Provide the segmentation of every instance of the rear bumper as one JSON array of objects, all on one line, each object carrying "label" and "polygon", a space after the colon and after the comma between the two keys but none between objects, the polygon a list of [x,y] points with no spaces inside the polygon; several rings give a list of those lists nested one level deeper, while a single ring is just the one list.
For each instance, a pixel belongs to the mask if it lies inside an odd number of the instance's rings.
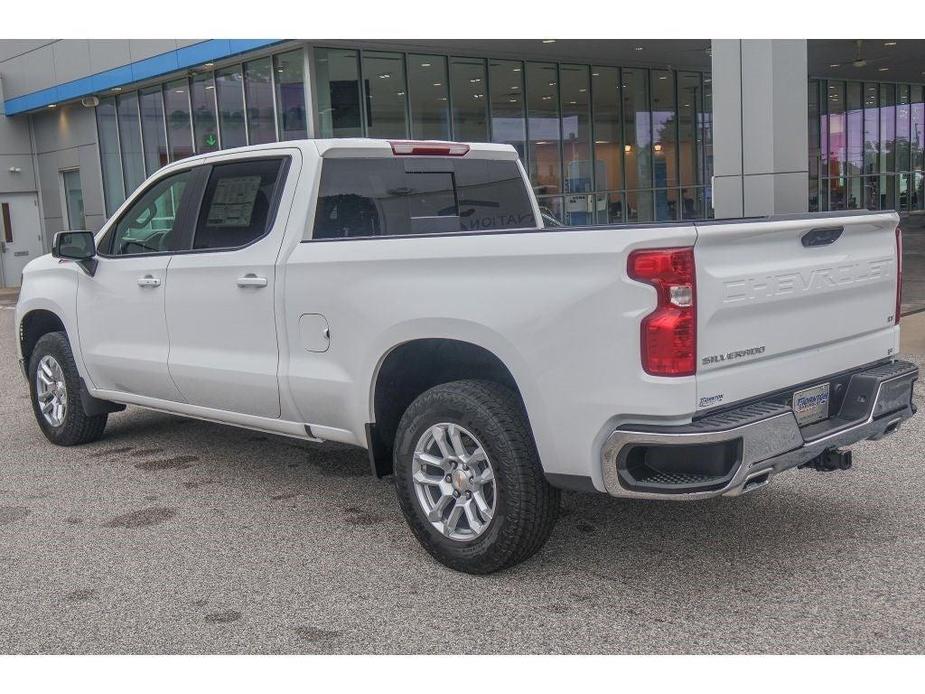
[{"label": "rear bumper", "polygon": [[912,399],[912,388],[919,369],[909,362],[895,361],[851,373],[838,412],[824,421],[800,428],[789,404],[776,399],[751,403],[680,426],[628,425],[614,430],[602,448],[602,471],[605,488],[612,496],[657,499],[695,500],[722,495],[737,495],[764,486],[774,474],[810,461],[830,449],[849,445],[863,440],[880,438],[894,431],[916,411]]}]

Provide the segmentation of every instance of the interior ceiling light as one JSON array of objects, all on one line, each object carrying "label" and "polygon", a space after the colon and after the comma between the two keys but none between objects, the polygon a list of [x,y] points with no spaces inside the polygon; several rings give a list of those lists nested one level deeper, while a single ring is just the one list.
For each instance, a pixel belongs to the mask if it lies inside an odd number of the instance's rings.
[{"label": "interior ceiling light", "polygon": [[886,67],[882,67],[878,69],[878,71],[883,72],[885,72],[889,70],[890,69]]},{"label": "interior ceiling light", "polygon": [[889,41],[884,43],[884,46],[893,46],[897,45],[897,42],[895,41]]},{"label": "interior ceiling light", "polygon": [[421,63],[421,67],[430,67],[431,65],[431,63]]},{"label": "interior ceiling light", "polygon": [[841,65],[837,63],[833,64],[830,64],[829,67],[832,68],[837,68]]},{"label": "interior ceiling light", "polygon": [[553,39],[546,39],[541,41],[545,44],[550,44],[555,42],[557,40]]},{"label": "interior ceiling light", "polygon": [[638,47],[634,47],[634,51],[638,52],[644,50],[644,47],[640,46],[636,46]]}]

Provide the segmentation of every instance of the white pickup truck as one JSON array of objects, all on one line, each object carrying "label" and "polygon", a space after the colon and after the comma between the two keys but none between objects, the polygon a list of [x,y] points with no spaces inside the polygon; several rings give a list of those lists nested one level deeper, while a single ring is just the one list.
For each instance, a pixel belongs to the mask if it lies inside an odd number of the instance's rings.
[{"label": "white pickup truck", "polygon": [[339,139],[290,142],[201,155],[165,166],[131,195],[99,233],[60,232],[52,253],[27,265],[16,314],[18,346],[38,425],[52,443],[72,446],[102,437],[108,413],[132,405],[308,440],[330,440],[366,447],[375,475],[394,474],[398,500],[413,533],[436,559],[455,569],[485,574],[522,561],[543,546],[557,518],[561,488],[603,492],[616,497],[685,500],[748,493],[790,467],[848,468],[852,443],[889,434],[916,411],[910,398],[917,367],[898,359],[901,238],[895,213],[838,213],[738,220],[563,228],[546,227],[514,148],[502,145]]}]

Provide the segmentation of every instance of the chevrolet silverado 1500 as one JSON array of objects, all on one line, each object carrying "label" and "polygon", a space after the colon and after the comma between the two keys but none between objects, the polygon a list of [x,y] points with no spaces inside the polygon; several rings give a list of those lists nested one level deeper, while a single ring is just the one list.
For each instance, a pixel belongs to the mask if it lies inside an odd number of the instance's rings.
[{"label": "chevrolet silverado 1500", "polygon": [[852,443],[889,434],[915,412],[910,395],[917,367],[898,359],[901,239],[895,213],[834,213],[770,218],[548,228],[514,149],[505,145],[339,139],[279,143],[202,155],[166,165],[134,192],[98,233],[60,232],[52,253],[28,264],[16,312],[17,340],[38,426],[52,443],[68,446],[100,439],[109,413],[131,405],[303,439],[344,442],[368,449],[374,475],[393,475],[399,503],[413,533],[436,559],[458,570],[484,574],[520,562],[541,548],[556,522],[561,488],[602,492],[624,498],[691,500],[756,491],[789,467],[847,468]]}]

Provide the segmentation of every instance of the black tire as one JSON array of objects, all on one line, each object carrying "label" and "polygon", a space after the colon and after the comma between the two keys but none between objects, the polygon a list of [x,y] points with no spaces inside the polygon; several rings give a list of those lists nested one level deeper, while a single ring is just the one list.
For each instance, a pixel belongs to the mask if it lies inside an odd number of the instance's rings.
[{"label": "black tire", "polygon": [[[506,568],[525,560],[538,551],[548,539],[559,514],[560,492],[546,482],[524,408],[518,397],[510,390],[496,383],[486,381],[464,380],[439,385],[421,394],[409,407],[399,422],[394,449],[394,467],[397,496],[404,515],[412,531],[423,546],[436,560],[453,569],[472,574],[486,574]],[[458,540],[447,537],[431,524],[416,495],[411,475],[413,454],[418,441],[430,427],[438,423],[454,423],[473,433],[487,453],[493,468],[497,486],[497,496],[495,512],[486,529],[473,540]]]},{"label": "black tire", "polygon": [[[43,433],[50,442],[62,446],[71,446],[93,442],[101,438],[107,422],[108,414],[89,416],[85,413],[80,399],[81,381],[67,337],[63,332],[54,332],[43,335],[36,344],[31,354],[28,371],[32,406],[38,424]],[[63,373],[67,396],[67,403],[63,420],[60,425],[55,426],[47,420],[42,413],[37,394],[36,376],[40,361],[46,355],[52,356],[59,364]]]}]

